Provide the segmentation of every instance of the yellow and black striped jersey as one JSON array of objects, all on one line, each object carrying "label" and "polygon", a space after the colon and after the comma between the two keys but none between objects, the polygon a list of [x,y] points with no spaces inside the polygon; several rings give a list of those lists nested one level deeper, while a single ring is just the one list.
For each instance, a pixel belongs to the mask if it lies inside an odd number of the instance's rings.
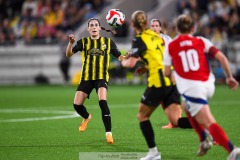
[{"label": "yellow and black striped jersey", "polygon": [[118,58],[121,54],[116,45],[110,38],[103,37],[99,37],[101,38],[95,40],[90,38],[91,37],[86,37],[79,40],[78,40],[76,45],[73,47],[72,51],[75,53],[79,51],[81,51],[82,59],[82,70],[81,79],[82,81],[93,80],[105,79],[108,83],[109,77],[108,69],[110,60],[110,55],[111,53],[114,57]]},{"label": "yellow and black striped jersey", "polygon": [[137,57],[141,57],[142,60],[147,64],[148,70],[148,87],[149,87],[156,86],[154,87],[170,86],[171,82],[169,78],[165,77],[163,73],[164,69],[163,59],[164,47],[164,40],[160,37],[161,36],[150,29],[148,29],[137,35],[136,36],[133,40],[132,45],[132,51],[131,56]]}]

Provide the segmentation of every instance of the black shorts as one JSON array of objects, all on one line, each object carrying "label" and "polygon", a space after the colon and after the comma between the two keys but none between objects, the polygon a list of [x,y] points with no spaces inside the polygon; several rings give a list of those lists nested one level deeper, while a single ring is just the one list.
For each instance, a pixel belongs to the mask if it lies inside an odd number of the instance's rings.
[{"label": "black shorts", "polygon": [[79,85],[78,86],[77,91],[81,91],[87,94],[88,96],[89,99],[89,96],[93,89],[95,88],[96,92],[97,92],[100,87],[106,87],[104,88],[108,89],[108,82],[106,80],[102,79],[103,80],[95,80],[81,81]]},{"label": "black shorts", "polygon": [[170,104],[175,103],[180,104],[180,95],[177,90],[176,86],[166,86],[164,87],[157,88],[155,87],[149,87],[145,90],[144,94],[141,99],[141,103],[145,104],[145,105],[157,107],[160,103],[165,110]]}]

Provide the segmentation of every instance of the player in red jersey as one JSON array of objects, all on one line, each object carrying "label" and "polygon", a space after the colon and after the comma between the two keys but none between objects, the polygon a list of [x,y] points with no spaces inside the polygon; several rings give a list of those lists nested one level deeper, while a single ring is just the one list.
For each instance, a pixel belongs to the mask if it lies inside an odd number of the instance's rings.
[{"label": "player in red jersey", "polygon": [[233,78],[232,73],[230,69],[229,62],[223,53],[216,48],[210,41],[205,38],[201,37],[195,37],[190,34],[194,31],[194,23],[190,16],[184,15],[180,15],[177,20],[177,28],[180,35],[174,38],[165,49],[164,57],[165,71],[165,76],[170,76],[171,74],[170,66],[173,65],[175,69],[174,75],[179,93],[181,94],[184,100],[185,104],[185,110],[192,125],[196,132],[199,136],[200,140],[200,147],[198,152],[198,156],[204,155],[211,147],[212,143],[208,139],[205,131],[203,130],[207,129],[215,141],[216,140],[229,154],[228,160],[234,160],[239,159],[240,155],[240,148],[236,148],[228,138],[224,130],[219,126],[211,112],[209,107],[208,100],[213,96],[215,87],[214,84],[215,79],[210,69],[208,58],[213,58],[217,59],[220,63],[225,72],[226,76],[226,83],[232,90],[236,90],[238,86],[238,82]]}]

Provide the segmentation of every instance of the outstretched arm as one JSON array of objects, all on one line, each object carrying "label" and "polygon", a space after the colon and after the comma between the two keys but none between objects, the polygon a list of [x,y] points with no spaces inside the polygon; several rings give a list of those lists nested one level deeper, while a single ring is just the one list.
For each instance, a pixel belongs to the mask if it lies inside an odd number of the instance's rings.
[{"label": "outstretched arm", "polygon": [[72,50],[72,46],[75,41],[75,36],[72,34],[70,34],[69,37],[69,41],[66,51],[66,56],[69,57],[70,57],[74,54]]},{"label": "outstretched arm", "polygon": [[238,86],[238,82],[234,79],[230,68],[229,62],[224,54],[220,51],[215,55],[215,59],[217,59],[220,63],[222,67],[224,70],[226,77],[226,82],[230,89],[231,88],[232,90],[236,90]]},{"label": "outstretched arm", "polygon": [[130,56],[130,53],[127,52],[125,58],[121,60],[121,63],[123,67],[129,68],[133,68],[139,60],[139,58],[133,57]]}]

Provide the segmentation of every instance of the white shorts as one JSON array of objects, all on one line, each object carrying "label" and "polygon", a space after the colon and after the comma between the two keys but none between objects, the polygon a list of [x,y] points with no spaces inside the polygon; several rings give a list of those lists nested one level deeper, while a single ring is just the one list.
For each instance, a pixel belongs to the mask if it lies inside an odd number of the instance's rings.
[{"label": "white shorts", "polygon": [[195,116],[201,109],[204,105],[208,105],[208,100],[213,96],[215,88],[214,82],[215,80],[214,76],[211,73],[208,80],[204,82],[201,81],[189,80],[181,77],[175,73],[174,74],[177,86],[179,92],[182,96],[183,100],[185,101],[187,106],[186,107],[191,116]]}]

